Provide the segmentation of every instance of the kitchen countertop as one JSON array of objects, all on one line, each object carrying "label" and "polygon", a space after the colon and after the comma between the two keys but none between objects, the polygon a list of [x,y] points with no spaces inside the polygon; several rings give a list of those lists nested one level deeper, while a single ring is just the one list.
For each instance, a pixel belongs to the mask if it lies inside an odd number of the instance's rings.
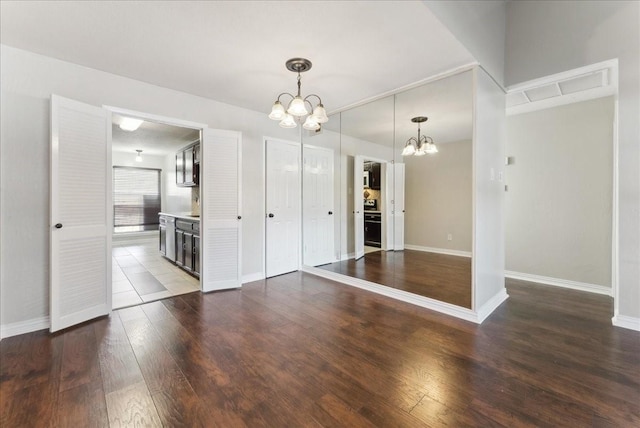
[{"label": "kitchen countertop", "polygon": [[193,221],[200,221],[200,219],[199,215],[195,216],[190,213],[172,213],[160,212],[159,215],[171,216],[172,217],[190,220]]}]

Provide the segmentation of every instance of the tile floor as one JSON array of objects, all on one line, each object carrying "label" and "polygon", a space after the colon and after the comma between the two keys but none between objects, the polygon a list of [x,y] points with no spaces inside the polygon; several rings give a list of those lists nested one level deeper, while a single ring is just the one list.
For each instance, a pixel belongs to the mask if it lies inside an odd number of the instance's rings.
[{"label": "tile floor", "polygon": [[158,248],[158,236],[150,236],[123,240],[114,238],[112,248],[112,288],[113,293],[112,308],[116,309],[135,305],[200,290],[200,284],[198,279],[188,274],[160,255]]}]

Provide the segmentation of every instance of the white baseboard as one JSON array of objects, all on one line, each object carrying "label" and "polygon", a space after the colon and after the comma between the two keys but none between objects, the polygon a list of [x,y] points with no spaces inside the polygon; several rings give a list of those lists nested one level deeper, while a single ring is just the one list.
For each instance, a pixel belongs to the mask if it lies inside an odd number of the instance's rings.
[{"label": "white baseboard", "polygon": [[509,271],[505,271],[505,277],[513,279],[540,283],[542,284],[566,288],[610,296],[612,296],[612,288],[594,284],[585,283],[574,281],[531,274]]},{"label": "white baseboard", "polygon": [[612,324],[615,326],[633,330],[640,331],[640,318],[631,317],[622,315],[617,315],[612,318]]},{"label": "white baseboard", "polygon": [[243,275],[242,278],[242,284],[261,280],[265,279],[265,277],[264,273],[260,272],[256,272],[251,274]]},{"label": "white baseboard", "polygon": [[341,259],[339,260],[343,261],[347,260],[352,259],[355,257],[355,253],[351,252],[353,253],[346,253],[341,255]]},{"label": "white baseboard", "polygon": [[[347,276],[326,270],[313,267],[304,266],[301,270],[308,273],[338,282],[366,290],[371,292],[419,306],[428,309],[468,321],[480,324],[482,321],[476,312],[472,310],[414,294],[401,290],[374,283],[357,278]],[[489,303],[493,302],[495,298],[483,307],[485,319],[496,306],[489,311]]]},{"label": "white baseboard", "polygon": [[507,293],[506,288],[503,288],[480,308],[476,311],[479,325],[481,323],[496,309],[509,297]]},{"label": "white baseboard", "polygon": [[28,320],[4,325],[0,326],[0,339],[2,339],[14,336],[32,332],[44,329],[49,329],[50,325],[50,320],[49,316]]},{"label": "white baseboard", "polygon": [[469,251],[465,251],[448,249],[429,247],[420,246],[405,244],[405,249],[412,250],[427,252],[457,256],[470,258],[473,254]]}]

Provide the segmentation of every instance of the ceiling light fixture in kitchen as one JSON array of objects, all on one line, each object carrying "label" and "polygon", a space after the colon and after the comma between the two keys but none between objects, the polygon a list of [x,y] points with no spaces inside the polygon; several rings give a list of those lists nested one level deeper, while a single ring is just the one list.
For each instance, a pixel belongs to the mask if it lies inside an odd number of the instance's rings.
[{"label": "ceiling light fixture in kitchen", "polygon": [[119,125],[119,126],[122,130],[129,131],[134,131],[138,129],[143,122],[143,120],[126,117],[124,117],[121,121]]},{"label": "ceiling light fixture in kitchen", "polygon": [[411,118],[412,123],[418,123],[418,137],[412,137],[408,139],[402,152],[402,156],[412,156],[410,155],[421,156],[427,154],[433,154],[439,152],[435,145],[432,138],[427,136],[421,135],[420,130],[420,123],[426,122],[429,118],[421,116]]},{"label": "ceiling light fixture in kitchen", "polygon": [[138,162],[142,162],[143,160],[141,154],[143,150],[136,150],[137,154],[135,159],[137,163]]},{"label": "ceiling light fixture in kitchen", "polygon": [[[269,115],[270,120],[280,120],[280,126],[284,128],[294,128],[297,126],[296,121],[301,121],[306,115],[306,119],[302,125],[304,129],[316,131],[320,128],[322,123],[326,123],[328,119],[325,109],[319,96],[315,94],[310,94],[303,98],[301,95],[301,77],[300,73],[308,71],[312,67],[312,63],[308,60],[304,58],[291,58],[285,64],[287,69],[298,74],[297,79],[297,95],[286,92],[280,94],[275,102]],[[280,98],[285,95],[291,98],[286,109],[281,102]],[[312,97],[317,98],[318,104],[314,107],[308,99]],[[306,109],[308,104],[310,110]]]}]

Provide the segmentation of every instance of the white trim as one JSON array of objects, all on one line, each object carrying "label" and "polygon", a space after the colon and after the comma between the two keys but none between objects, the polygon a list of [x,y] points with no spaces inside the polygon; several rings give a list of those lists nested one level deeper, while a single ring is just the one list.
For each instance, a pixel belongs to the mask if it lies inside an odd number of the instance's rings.
[{"label": "white trim", "polygon": [[481,319],[476,313],[469,309],[421,296],[401,290],[382,285],[318,268],[307,266],[302,266],[302,271],[347,285],[355,287],[378,294],[448,315],[461,319],[479,324],[504,300],[500,300],[496,306],[495,304],[496,298],[493,298],[483,306],[483,312],[484,318]]},{"label": "white trim", "polygon": [[[611,275],[612,294],[614,301],[614,319],[619,318],[619,304],[620,300],[619,287],[619,257],[618,253],[619,243],[619,94],[617,90],[614,99],[613,136],[613,149],[612,158],[613,166],[612,213],[612,222]],[[612,74],[612,79],[618,80],[618,71],[617,67]]]},{"label": "white trim", "polygon": [[612,296],[612,289],[601,285],[592,284],[557,278],[549,277],[538,275],[509,271],[505,271],[505,277],[513,279],[534,282],[547,285],[571,289],[603,295]]},{"label": "white trim", "polygon": [[452,69],[403,86],[395,88],[369,98],[361,100],[349,105],[344,106],[338,109],[327,112],[328,115],[331,115],[355,108],[372,102],[384,98],[388,96],[393,95],[439,80],[461,73],[472,70],[480,64],[476,61],[469,63]]},{"label": "white trim", "polygon": [[612,318],[612,323],[614,326],[633,330],[640,331],[640,318],[631,317],[622,315],[617,315]]},{"label": "white trim", "polygon": [[472,257],[472,253],[469,251],[454,250],[450,249],[439,248],[419,246],[415,245],[405,244],[405,249],[426,252],[456,256],[470,258]]},{"label": "white trim", "polygon": [[505,301],[509,298],[506,288],[502,288],[499,292],[490,299],[477,311],[476,315],[478,319],[477,323],[481,324],[487,317]]},{"label": "white trim", "polygon": [[349,260],[355,258],[355,253],[353,252],[349,253],[347,253],[341,254],[340,261],[344,261]]},{"label": "white trim", "polygon": [[264,272],[255,272],[250,274],[244,275],[242,277],[242,284],[261,280],[265,279],[265,277]]},{"label": "white trim", "polygon": [[10,337],[28,333],[40,330],[49,329],[50,327],[50,319],[48,315],[44,317],[36,318],[24,321],[7,324],[0,326],[0,339],[4,339]]},{"label": "white trim", "polygon": [[102,105],[103,108],[117,114],[142,118],[146,120],[160,123],[168,125],[186,127],[201,130],[205,128],[209,128],[210,125],[189,121],[143,112],[105,105]]}]

